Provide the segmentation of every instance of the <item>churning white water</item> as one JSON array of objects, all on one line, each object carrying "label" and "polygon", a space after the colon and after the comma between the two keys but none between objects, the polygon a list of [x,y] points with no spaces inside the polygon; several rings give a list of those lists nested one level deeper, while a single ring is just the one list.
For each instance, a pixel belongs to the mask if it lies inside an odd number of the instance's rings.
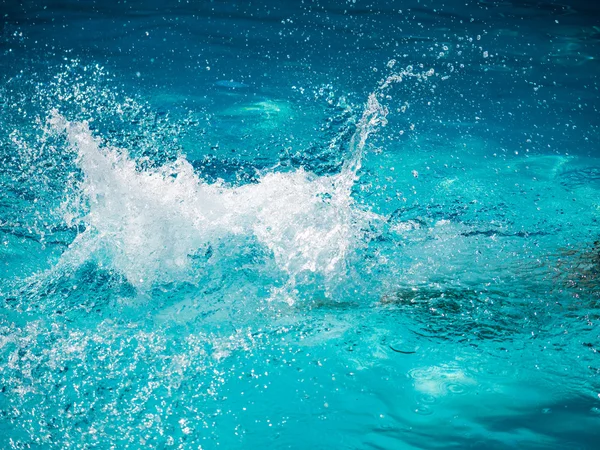
[{"label": "churning white water", "polygon": [[[92,259],[123,274],[131,284],[142,289],[156,283],[190,278],[190,257],[213,245],[231,252],[241,245],[243,240],[253,239],[270,251],[278,268],[288,276],[292,283],[296,276],[306,271],[322,275],[326,281],[344,273],[348,255],[366,243],[365,229],[382,218],[353,202],[351,191],[360,168],[367,137],[386,122],[387,109],[381,106],[375,94],[370,94],[350,145],[350,153],[340,173],[329,176],[317,176],[300,168],[289,172],[272,172],[264,174],[257,183],[238,186],[205,182],[184,157],[156,169],[140,170],[136,160],[130,157],[127,150],[111,147],[92,134],[86,122],[69,122],[56,111],[49,120],[52,131],[65,134],[84,178],[76,186],[77,193],[67,203],[65,219],[70,223],[79,223],[86,229],[77,237],[63,257],[64,263],[77,264]],[[380,91],[405,76],[424,77],[428,76],[405,71],[382,82]],[[71,211],[84,211],[76,215]]]}]

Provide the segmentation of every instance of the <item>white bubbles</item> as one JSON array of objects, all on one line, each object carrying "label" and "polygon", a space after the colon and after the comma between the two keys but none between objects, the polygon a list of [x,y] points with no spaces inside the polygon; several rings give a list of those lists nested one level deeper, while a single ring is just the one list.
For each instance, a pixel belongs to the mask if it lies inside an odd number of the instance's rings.
[{"label": "white bubbles", "polygon": [[302,272],[318,272],[328,279],[344,271],[347,256],[364,242],[363,229],[378,216],[354,205],[350,191],[360,165],[363,146],[370,131],[385,120],[385,112],[372,95],[358,128],[352,155],[339,175],[318,177],[301,169],[285,173],[272,172],[265,175],[255,184],[233,187],[218,183],[209,184],[198,177],[190,163],[182,157],[159,168],[140,170],[127,150],[104,145],[100,139],[93,136],[85,122],[69,122],[55,112],[49,121],[57,132],[66,133],[70,146],[77,154],[76,162],[84,175],[79,187],[80,195],[71,200],[83,204],[70,206],[69,210],[84,210],[80,218],[65,217],[72,222],[79,220],[86,228],[76,239],[62,260],[72,264],[81,264],[90,259],[98,259],[122,273],[132,285],[143,289],[157,283],[193,278],[190,258],[210,246],[225,248],[224,252],[234,253],[253,239],[269,250],[277,265],[292,280]]},{"label": "white bubbles", "polygon": [[[156,140],[149,141],[117,140],[102,135],[104,114],[90,111],[88,121],[81,121],[83,114],[70,118],[55,110],[48,121],[47,133],[66,137],[75,169],[60,210],[64,222],[79,233],[62,257],[59,266],[76,267],[91,262],[120,274],[141,293],[168,283],[199,283],[213,272],[230,273],[232,266],[261,272],[261,282],[272,296],[294,303],[299,288],[330,297],[347,283],[371,238],[384,228],[384,219],[353,199],[352,192],[361,168],[365,145],[370,135],[387,124],[388,109],[380,103],[387,89],[408,77],[421,83],[434,72],[414,73],[410,67],[390,75],[368,99],[347,148],[341,171],[333,175],[318,176],[302,168],[283,172],[281,168],[266,169],[250,183],[230,185],[207,174],[207,179],[183,156],[175,150],[159,165],[148,163],[146,155],[162,154],[165,144]],[[117,112],[127,107],[126,103],[115,101],[109,109]],[[139,110],[135,122],[144,128],[144,110]],[[276,105],[280,111],[283,103],[264,102],[261,107]],[[334,135],[332,145],[341,138]]]}]

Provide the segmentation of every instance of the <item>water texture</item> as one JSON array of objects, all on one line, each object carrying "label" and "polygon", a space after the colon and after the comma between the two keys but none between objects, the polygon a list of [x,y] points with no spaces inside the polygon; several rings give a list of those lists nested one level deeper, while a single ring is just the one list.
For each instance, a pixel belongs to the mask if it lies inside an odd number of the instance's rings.
[{"label": "water texture", "polygon": [[213,1],[0,1],[0,449],[88,448],[475,449],[597,449],[600,444],[600,96],[600,6],[588,1],[462,0],[243,2]]}]

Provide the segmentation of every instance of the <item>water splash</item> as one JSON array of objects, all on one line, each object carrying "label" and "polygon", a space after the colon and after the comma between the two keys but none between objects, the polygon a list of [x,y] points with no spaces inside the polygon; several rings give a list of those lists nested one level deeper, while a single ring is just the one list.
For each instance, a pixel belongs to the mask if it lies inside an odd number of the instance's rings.
[{"label": "water splash", "polygon": [[82,217],[67,216],[65,220],[82,222],[87,229],[75,239],[63,259],[72,264],[81,264],[90,259],[97,259],[124,274],[130,283],[138,287],[190,277],[189,257],[210,246],[229,241],[221,251],[231,252],[245,241],[255,239],[270,250],[279,268],[293,277],[305,271],[319,272],[329,276],[341,270],[350,251],[362,242],[362,230],[376,215],[355,207],[345,182],[347,172],[333,177],[317,177],[301,169],[286,173],[267,173],[255,184],[233,187],[220,183],[208,184],[198,177],[190,163],[183,158],[159,168],[140,171],[126,150],[103,145],[100,139],[93,137],[86,123],[68,121],[55,114],[50,120],[53,127],[66,133],[70,145],[77,153],[77,164],[85,175],[79,187],[85,205]]},{"label": "water splash", "polygon": [[197,279],[199,275],[192,268],[191,259],[199,253],[229,255],[252,242],[257,242],[271,253],[277,267],[289,280],[287,286],[293,287],[296,280],[307,274],[319,274],[327,284],[343,277],[348,268],[349,257],[366,244],[369,238],[369,229],[382,221],[381,217],[354,202],[351,193],[361,167],[364,150],[368,137],[386,123],[388,111],[376,98],[392,83],[402,81],[403,76],[426,77],[408,70],[387,79],[369,98],[350,144],[350,153],[339,174],[318,177],[301,168],[288,172],[270,172],[261,176],[257,183],[231,187],[222,182],[210,183],[203,180],[184,157],[156,168],[141,169],[128,150],[114,147],[93,135],[86,121],[70,122],[55,110],[49,119],[50,129],[66,136],[70,148],[76,155],[76,164],[84,175],[73,194],[65,204],[65,219],[70,225],[77,224],[84,228],[63,256],[62,263],[75,266],[94,260],[123,274],[131,284],[143,290],[157,283]]}]

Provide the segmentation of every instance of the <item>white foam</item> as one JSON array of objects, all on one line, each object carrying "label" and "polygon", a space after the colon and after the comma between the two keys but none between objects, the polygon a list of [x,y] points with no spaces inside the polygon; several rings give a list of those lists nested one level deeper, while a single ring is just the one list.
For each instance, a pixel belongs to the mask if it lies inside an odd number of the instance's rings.
[{"label": "white foam", "polygon": [[[157,169],[140,170],[126,150],[105,145],[100,138],[93,136],[86,122],[70,122],[55,111],[49,119],[52,130],[66,135],[70,146],[77,154],[76,161],[83,174],[83,179],[76,188],[80,192],[71,198],[64,220],[82,223],[86,228],[75,240],[63,257],[64,263],[77,265],[92,259],[123,274],[129,282],[140,288],[192,277],[190,257],[209,246],[228,247],[226,252],[234,252],[250,240],[257,241],[270,251],[277,266],[293,280],[303,272],[316,272],[330,280],[344,273],[349,255],[365,243],[365,230],[378,216],[356,205],[351,196],[351,190],[360,168],[364,146],[369,135],[386,122],[387,110],[379,104],[376,94],[371,94],[350,145],[350,154],[340,173],[334,176],[317,176],[300,169],[286,173],[274,172],[262,176],[258,183],[235,187],[217,183],[210,184],[201,179],[184,157]],[[395,79],[387,79],[381,89],[403,78],[398,74]],[[401,75],[418,76],[405,71]]]},{"label": "white foam", "polygon": [[355,206],[350,194],[349,179],[353,179],[354,173],[345,172],[337,176],[317,177],[301,169],[285,173],[267,173],[258,183],[235,187],[207,183],[198,177],[190,163],[183,158],[157,169],[140,171],[126,150],[103,146],[100,139],[93,137],[86,123],[71,123],[56,114],[51,120],[52,127],[66,133],[70,144],[77,153],[77,163],[85,176],[79,186],[85,212],[80,218],[66,217],[70,221],[81,221],[87,229],[74,240],[64,259],[79,264],[92,258],[119,271],[134,285],[140,287],[181,278],[189,274],[189,257],[209,244],[239,236],[256,239],[271,251],[278,267],[292,276],[304,271],[319,272],[329,276],[343,269],[347,254],[362,243],[362,230],[375,215]]}]

